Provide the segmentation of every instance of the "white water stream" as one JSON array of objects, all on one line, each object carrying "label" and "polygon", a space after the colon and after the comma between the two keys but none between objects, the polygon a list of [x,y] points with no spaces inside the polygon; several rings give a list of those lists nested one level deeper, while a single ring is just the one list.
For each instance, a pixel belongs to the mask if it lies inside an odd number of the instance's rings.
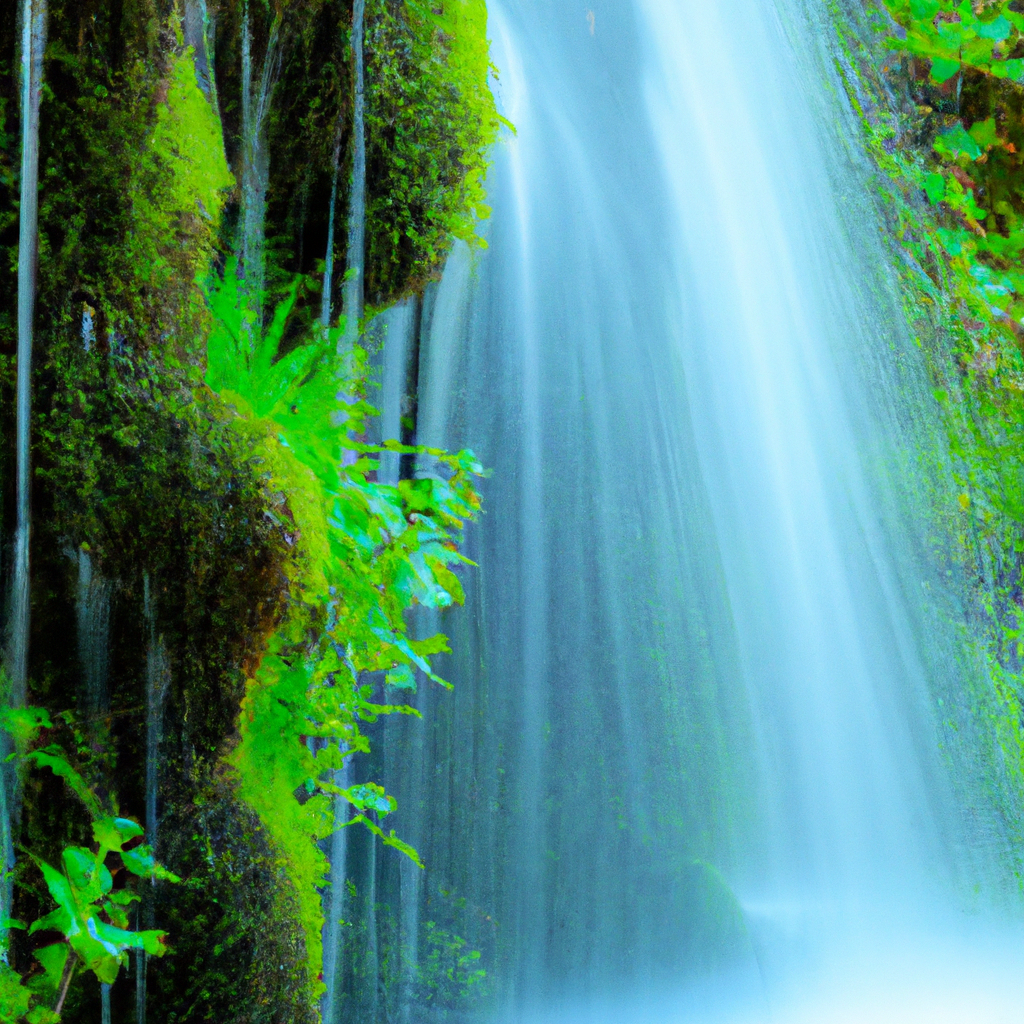
[{"label": "white water stream", "polygon": [[398,825],[420,845],[429,869],[413,895],[438,913],[449,893],[462,900],[455,925],[489,958],[494,995],[484,1019],[577,1021],[1006,1022],[1022,1019],[1024,946],[1001,860],[1003,829],[966,765],[942,756],[936,696],[967,685],[941,625],[944,599],[924,551],[929,529],[914,452],[934,443],[925,374],[902,319],[852,118],[829,66],[829,25],[790,0],[594,0],[591,8],[562,0],[508,0],[491,8],[501,105],[519,131],[496,155],[486,253],[456,249],[437,291],[419,362],[419,442],[474,449],[495,474],[484,486],[486,518],[472,530],[468,610],[445,618],[456,651],[442,671],[457,684],[453,698],[429,696],[431,724],[389,725],[389,786],[399,794]]}]

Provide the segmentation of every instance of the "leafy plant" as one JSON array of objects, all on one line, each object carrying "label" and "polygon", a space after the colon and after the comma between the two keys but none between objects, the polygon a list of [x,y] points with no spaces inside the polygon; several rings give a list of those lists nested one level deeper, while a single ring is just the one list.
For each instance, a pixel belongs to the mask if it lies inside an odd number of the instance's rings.
[{"label": "leafy plant", "polygon": [[[144,838],[144,829],[134,820],[120,817],[115,806],[99,797],[57,743],[26,750],[42,730],[54,728],[49,716],[42,708],[6,709],[2,725],[22,751],[11,756],[26,765],[51,771],[78,797],[90,815],[92,844],[66,846],[56,867],[30,851],[25,851],[41,874],[55,908],[26,927],[29,935],[56,932],[62,938],[33,951],[42,971],[26,983],[10,968],[0,973],[0,1009],[12,1016],[0,1016],[1,1021],[25,1019],[31,1024],[42,1024],[58,1018],[71,982],[79,965],[92,972],[101,983],[113,983],[131,950],[142,950],[153,956],[164,956],[166,932],[156,930],[132,931],[127,910],[141,898],[124,885],[128,878],[180,880],[156,862],[152,848],[135,841]],[[32,1001],[41,998],[56,999],[52,1013]],[[24,923],[13,921],[10,926],[25,929]]]},{"label": "leafy plant", "polygon": [[369,184],[368,209],[368,293],[376,301],[410,291],[437,272],[455,237],[480,246],[479,223],[489,216],[484,183],[491,148],[503,126],[512,127],[498,114],[488,79],[494,70],[490,60],[485,0],[444,0],[440,2],[373,0],[367,6],[367,115]]},{"label": "leafy plant", "polygon": [[[416,687],[416,672],[447,686],[432,670],[430,656],[449,649],[443,635],[417,641],[409,637],[404,613],[417,604],[440,609],[463,601],[463,590],[452,568],[468,561],[458,550],[463,523],[476,516],[480,503],[472,484],[482,471],[471,451],[456,454],[389,443],[375,447],[358,441],[373,410],[362,397],[365,354],[360,347],[344,362],[336,352],[343,327],[328,331],[318,328],[287,353],[280,353],[288,319],[302,281],[294,280],[261,337],[247,325],[232,264],[208,292],[215,325],[208,344],[207,383],[234,412],[238,428],[257,440],[272,506],[294,527],[290,606],[251,679],[240,719],[240,743],[229,760],[237,768],[241,796],[258,812],[286,858],[301,902],[307,945],[316,974],[319,970],[322,915],[320,896],[327,864],[315,842],[335,830],[334,800],[341,798],[353,811],[343,827],[358,823],[418,863],[417,852],[380,824],[395,808],[395,802],[378,784],[340,785],[338,772],[349,757],[370,748],[360,725],[392,713],[418,714],[404,703],[380,703],[368,676],[381,673],[390,692],[400,695]],[[390,486],[375,481],[376,455],[385,450],[432,457],[435,475]]]},{"label": "leafy plant", "polygon": [[[944,431],[945,452],[921,452],[927,478],[933,482],[935,522],[944,538],[948,573],[966,582],[970,599],[961,629],[964,654],[962,692],[937,696],[937,706],[951,744],[969,721],[977,742],[989,742],[990,781],[1010,832],[1017,832],[1024,791],[1022,721],[1024,717],[1024,649],[1020,606],[1024,592],[1024,160],[1024,17],[1014,2],[952,3],[945,0],[884,0],[889,16],[873,21],[884,56],[852,33],[845,36],[847,93],[861,117],[866,140],[882,176],[879,190],[904,267],[906,312],[927,360]],[[895,95],[909,95],[913,105],[893,101]]]},{"label": "leafy plant", "polygon": [[1015,9],[1013,0],[975,5],[968,0],[890,0],[887,4],[893,16],[907,31],[904,37],[891,40],[889,44],[892,48],[930,61],[930,77],[936,84],[943,84],[967,68],[997,79],[1008,79],[1017,83],[1024,82],[1024,60],[1012,56],[1024,33],[1024,16]]},{"label": "leafy plant", "polygon": [[417,993],[422,1005],[455,1008],[482,994],[487,978],[486,972],[480,965],[481,952],[468,948],[465,938],[439,927],[433,920],[424,924],[423,945],[420,962],[416,965]]}]

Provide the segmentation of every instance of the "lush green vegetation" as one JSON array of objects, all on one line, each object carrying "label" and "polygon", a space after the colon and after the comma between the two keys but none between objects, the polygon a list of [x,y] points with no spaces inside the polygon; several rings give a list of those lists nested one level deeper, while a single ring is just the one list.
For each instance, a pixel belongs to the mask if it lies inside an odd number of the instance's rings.
[{"label": "lush green vegetation", "polygon": [[[209,43],[217,88],[209,101],[199,86],[178,3],[52,0],[41,119],[40,262],[32,449],[34,467],[30,726],[14,715],[23,796],[14,913],[32,926],[13,930],[0,984],[0,1020],[99,1019],[99,982],[113,982],[131,949],[166,955],[149,964],[149,1020],[316,1020],[326,859],[318,843],[334,829],[337,796],[352,808],[347,823],[369,831],[398,856],[417,857],[389,824],[395,801],[370,780],[342,787],[335,769],[370,746],[364,726],[384,714],[409,713],[407,694],[435,677],[429,662],[447,640],[411,638],[406,615],[413,606],[444,607],[460,601],[461,529],[479,510],[474,456],[387,445],[391,451],[432,456],[435,472],[388,487],[375,480],[379,448],[360,443],[375,412],[367,400],[365,352],[337,355],[341,323],[325,331],[318,322],[335,145],[351,152],[350,5],[341,0],[250,0],[252,50],[258,66],[279,31],[278,87],[271,91],[265,330],[244,323],[237,260],[243,0],[210,4]],[[372,0],[368,5],[368,145],[373,169],[367,242],[368,280],[377,306],[417,289],[438,272],[453,237],[475,238],[487,151],[500,127],[488,86],[486,12],[483,0],[445,0],[428,8],[407,0]],[[19,135],[14,4],[0,12],[0,434],[13,439]],[[55,643],[83,613],[78,553],[85,553],[113,596],[104,636],[109,679],[98,719],[83,704],[81,659],[74,643]],[[147,700],[157,650],[171,668],[159,746],[159,867],[141,842],[146,808]],[[476,985],[480,967],[458,936],[435,929],[433,986],[452,960],[455,987]],[[13,451],[0,452],[3,529],[11,530]],[[111,994],[122,1020],[134,1012],[134,994],[120,981]],[[135,923],[139,894],[152,927]],[[343,221],[347,190],[342,188],[335,215]]]},{"label": "lush green vegetation", "polygon": [[886,7],[868,7],[873,36],[846,35],[848,93],[863,121],[870,148],[881,174],[879,191],[903,260],[906,309],[927,357],[944,426],[949,458],[927,456],[931,472],[947,479],[936,490],[936,519],[953,542],[945,551],[950,571],[963,579],[971,596],[964,628],[964,647],[975,650],[996,687],[994,699],[984,687],[975,691],[965,670],[965,692],[938,698],[950,730],[958,729],[956,703],[994,743],[995,781],[1011,832],[1018,828],[1024,760],[1024,352],[1024,16],[1014,0],[976,3],[945,0],[885,0]]},{"label": "lush green vegetation", "polygon": [[[28,935],[57,933],[59,940],[38,947],[33,954],[43,971],[31,975],[28,984],[6,964],[0,964],[0,1012],[5,1020],[25,1019],[30,1024],[48,1024],[58,1020],[77,968],[84,967],[102,983],[113,984],[133,949],[158,958],[166,953],[166,932],[158,930],[132,930],[129,918],[132,905],[143,899],[132,884],[137,879],[181,881],[156,862],[151,846],[133,841],[144,838],[145,831],[136,821],[120,817],[100,771],[90,783],[71,763],[64,748],[53,741],[41,746],[33,744],[43,729],[51,734],[55,727],[46,711],[34,708],[8,710],[3,724],[16,741],[17,756],[29,767],[49,770],[79,798],[91,823],[92,846],[65,846],[56,867],[32,851],[28,854],[45,883],[47,894],[57,908],[30,922],[12,921],[11,927],[27,929]],[[99,767],[84,735],[74,729],[72,716],[66,715],[63,724],[89,768]]]}]

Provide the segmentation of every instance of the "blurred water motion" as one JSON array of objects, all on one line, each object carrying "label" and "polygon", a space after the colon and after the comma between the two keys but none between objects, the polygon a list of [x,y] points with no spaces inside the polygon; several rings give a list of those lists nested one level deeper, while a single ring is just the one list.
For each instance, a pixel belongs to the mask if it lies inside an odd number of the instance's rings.
[{"label": "blurred water motion", "polygon": [[500,101],[518,131],[501,146],[491,178],[487,251],[459,247],[415,314],[404,306],[383,320],[385,421],[398,424],[396,375],[417,358],[420,443],[473,448],[494,474],[485,484],[486,517],[470,534],[467,609],[440,617],[455,650],[441,670],[455,692],[419,691],[424,718],[386,724],[378,768],[400,803],[396,825],[423,853],[426,873],[383,866],[372,878],[416,974],[423,922],[440,918],[484,956],[489,998],[448,1009],[451,1019],[595,1021],[986,1022],[1021,1020],[1021,937],[1004,933],[1001,915],[1016,906],[1004,863],[1006,831],[969,765],[940,736],[935,695],[964,685],[926,548],[930,526],[916,452],[935,443],[928,384],[902,318],[855,124],[831,68],[831,25],[790,0],[606,0],[589,10],[561,0],[508,0],[491,8]]}]

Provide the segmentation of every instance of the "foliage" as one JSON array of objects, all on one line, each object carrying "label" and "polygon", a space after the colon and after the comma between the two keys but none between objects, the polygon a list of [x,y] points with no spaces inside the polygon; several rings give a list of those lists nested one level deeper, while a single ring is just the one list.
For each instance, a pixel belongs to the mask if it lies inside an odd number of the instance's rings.
[{"label": "foliage", "polygon": [[423,951],[416,967],[418,1004],[425,1006],[456,1007],[477,995],[486,982],[486,973],[479,965],[480,951],[468,949],[465,939],[440,927],[432,920],[424,924]]},{"label": "foliage", "polygon": [[[404,613],[413,606],[444,607],[463,601],[462,587],[450,567],[467,561],[457,550],[463,521],[474,517],[480,504],[471,482],[482,471],[471,452],[456,454],[389,443],[381,449],[356,442],[372,409],[358,397],[361,349],[346,368],[336,354],[341,330],[320,331],[279,358],[279,349],[300,282],[278,306],[265,333],[251,347],[232,266],[209,292],[216,324],[208,346],[207,381],[236,412],[240,429],[262,439],[260,455],[268,469],[268,490],[279,495],[280,514],[293,528],[294,558],[291,570],[291,606],[251,681],[242,709],[240,744],[230,759],[238,771],[240,794],[258,812],[286,858],[299,897],[311,963],[319,963],[322,916],[318,889],[323,887],[326,861],[314,842],[335,830],[334,798],[342,798],[355,812],[346,824],[362,824],[387,844],[419,861],[413,849],[379,824],[394,808],[394,800],[374,783],[341,787],[334,780],[345,759],[369,747],[360,725],[391,713],[416,714],[409,706],[376,702],[366,673],[386,673],[386,682],[397,694],[415,687],[415,670],[440,683],[430,666],[429,656],[448,649],[444,636],[415,641],[408,636]],[[373,481],[380,450],[432,456],[438,469],[436,476],[386,486]]]},{"label": "foliage", "polygon": [[[990,683],[988,693],[964,697],[966,718],[975,718],[997,748],[994,761],[1003,764],[1017,796],[1001,797],[1017,804],[1022,796],[1021,728],[1024,687],[1021,610],[1024,599],[1024,176],[1024,17],[1013,2],[953,3],[948,0],[885,0],[888,12],[874,11],[876,39],[889,53],[884,62],[868,42],[847,35],[847,90],[864,126],[870,150],[885,179],[881,192],[904,265],[908,313],[927,358],[951,460],[937,469],[950,476],[936,495],[936,518],[953,540],[949,570],[967,581],[971,594],[965,646],[977,646]],[[914,106],[892,107],[893,86],[908,91]]]},{"label": "foliage", "polygon": [[1015,9],[1014,0],[973,4],[967,0],[889,0],[887,5],[895,18],[906,30],[905,35],[889,44],[895,49],[930,61],[930,80],[941,85],[964,71],[971,71],[1000,80],[1009,80],[1016,83],[1024,82],[1024,61],[1015,55],[1024,32],[1024,16]]},{"label": "foliage", "polygon": [[[257,62],[270,18],[283,16],[282,82],[307,81],[308,88],[275,92],[271,117],[268,246],[277,311],[253,349],[244,346],[234,264],[218,265],[235,225],[238,198],[227,158],[238,155],[239,0],[227,0],[217,9],[215,104],[203,98],[179,27],[180,4],[52,0],[41,143],[39,339],[34,372],[33,698],[55,716],[72,702],[79,672],[74,644],[53,644],[75,614],[74,555],[84,550],[117,596],[111,633],[110,713],[93,733],[95,756],[128,809],[141,809],[145,667],[148,630],[158,633],[172,670],[160,767],[160,854],[190,881],[153,897],[183,954],[153,966],[160,1013],[172,1018],[199,1006],[306,1020],[297,1004],[318,974],[324,858],[314,842],[334,829],[334,799],[382,842],[416,856],[384,823],[395,802],[375,783],[341,786],[337,768],[369,745],[362,726],[387,713],[412,713],[403,700],[447,641],[410,639],[403,616],[416,603],[440,608],[461,601],[458,546],[462,524],[478,512],[473,455],[388,446],[434,462],[434,473],[390,488],[375,482],[377,450],[357,443],[373,410],[364,400],[362,352],[342,368],[334,348],[338,335],[315,329],[332,155],[340,132],[343,155],[350,141],[349,5],[343,0],[282,0],[252,4]],[[438,270],[453,233],[467,238],[483,214],[483,161],[498,126],[489,92],[484,4],[468,0],[423,7],[371,0],[369,16],[388,23],[380,58],[391,76],[371,112],[371,149],[386,172],[371,200],[370,261],[384,267],[377,299],[403,294]],[[55,888],[66,948],[74,928],[118,928],[116,895],[139,838],[112,832],[84,843],[87,799],[66,800],[72,777],[36,771],[26,786],[22,836]],[[0,432],[12,438],[18,124],[11,56],[16,52],[16,20],[10,7],[0,13],[0,67],[9,88],[0,100],[0,366]],[[54,889],[24,884],[19,875],[16,908],[29,920]],[[19,1008],[24,997],[16,977],[1,976],[0,998]],[[28,973],[29,935],[15,935],[12,963]],[[86,1015],[92,997],[71,991],[68,1013]],[[74,954],[108,975],[112,966],[84,946]],[[143,580],[156,608],[156,622],[143,622]],[[233,1005],[208,994],[228,974]],[[196,974],[172,993],[177,961]],[[135,939],[108,938],[116,962]],[[103,801],[88,817],[118,817]],[[5,445],[0,480],[10,486]],[[233,848],[234,868],[216,859]],[[337,217],[343,223],[345,167]]]},{"label": "foliage", "polygon": [[[137,949],[158,957],[165,955],[165,932],[155,930],[131,931],[128,910],[140,897],[125,886],[127,878],[179,881],[177,877],[157,863],[151,847],[135,841],[144,838],[144,830],[136,821],[121,817],[111,799],[101,797],[71,762],[60,744],[33,745],[40,732],[54,728],[49,716],[42,708],[5,709],[2,724],[19,748],[10,758],[53,773],[79,798],[91,817],[92,846],[72,845],[63,848],[59,867],[30,852],[29,856],[41,874],[55,908],[26,927],[28,935],[56,933],[62,938],[34,950],[34,956],[43,970],[23,985],[17,973],[7,968],[0,978],[0,995],[8,1001],[11,1016],[0,1019],[15,1021],[23,1017],[31,1024],[57,1019],[39,1006],[29,1008],[33,999],[56,999],[58,1012],[75,969],[80,963],[105,984],[114,982],[130,950]],[[26,928],[21,922],[11,921],[11,927]]]},{"label": "foliage", "polygon": [[191,50],[171,55],[162,91],[163,99],[157,103],[150,136],[138,163],[134,188],[134,230],[129,246],[136,258],[143,287],[164,297],[181,291],[183,302],[193,319],[201,315],[201,297],[193,282],[208,266],[219,230],[226,193],[235,184],[225,159],[218,118],[198,87]]},{"label": "foliage", "polygon": [[453,237],[480,244],[476,223],[489,215],[483,184],[489,151],[505,121],[497,113],[487,78],[491,72],[487,35],[487,16],[485,0],[450,0],[429,4],[416,0],[373,0],[368,4],[367,57],[368,214],[368,295],[378,302],[417,286],[439,268]]},{"label": "foliage", "polygon": [[[370,907],[354,885],[349,881],[346,904],[349,909],[344,922],[344,962],[351,977],[340,1019],[344,1023],[360,1021],[372,1015],[368,1006],[379,996],[385,1005],[378,1008],[378,1019],[394,1020],[400,1017],[405,999],[412,1003],[425,1020],[459,1019],[490,994],[487,974],[482,965],[484,955],[463,937],[455,920],[460,900],[451,901],[441,892],[438,899],[428,898],[426,904],[433,919],[420,920],[414,954],[394,907],[379,902]],[[375,942],[369,942],[367,922],[372,918],[376,925]]]},{"label": "foliage", "polygon": [[286,1021],[290,1024],[315,1024],[318,1014],[310,1004],[306,946],[298,923],[297,896],[285,862],[254,811],[243,804],[225,776],[198,793],[194,806],[175,808],[161,820],[161,857],[186,879],[180,885],[157,888],[153,902],[153,916],[169,934],[175,955],[150,963],[147,987],[157,1020],[233,1021],[240,1018],[255,1022]]}]

